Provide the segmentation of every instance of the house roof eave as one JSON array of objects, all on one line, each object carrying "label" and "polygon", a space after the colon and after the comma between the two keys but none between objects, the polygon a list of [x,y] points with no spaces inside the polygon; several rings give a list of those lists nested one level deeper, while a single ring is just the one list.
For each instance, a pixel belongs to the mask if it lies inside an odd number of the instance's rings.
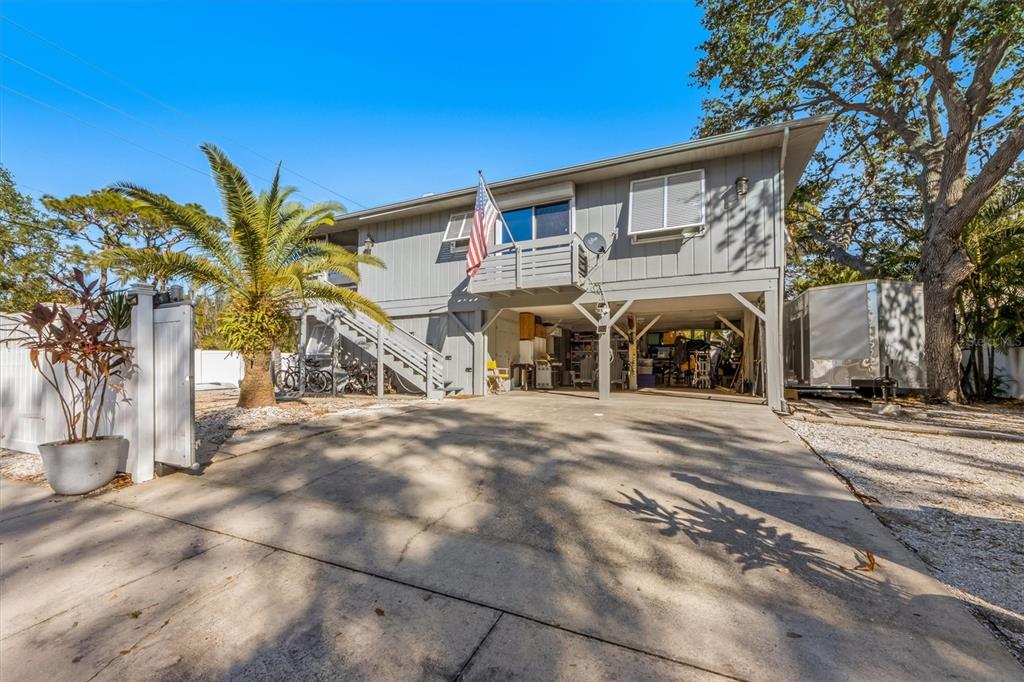
[{"label": "house roof eave", "polygon": [[[500,194],[506,191],[528,189],[560,180],[588,182],[608,176],[628,174],[664,166],[782,146],[788,128],[789,132],[785,165],[785,195],[788,199],[834,115],[830,113],[703,138],[682,143],[489,183],[489,187],[500,202]],[[335,224],[317,229],[318,236],[351,229],[374,222],[470,205],[477,189],[472,186],[447,192],[429,195],[345,214],[336,219]]]}]

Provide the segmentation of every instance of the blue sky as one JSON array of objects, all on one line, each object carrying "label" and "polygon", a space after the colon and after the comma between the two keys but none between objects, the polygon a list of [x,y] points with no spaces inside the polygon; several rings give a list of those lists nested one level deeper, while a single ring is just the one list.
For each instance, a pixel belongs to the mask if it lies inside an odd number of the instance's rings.
[{"label": "blue sky", "polygon": [[[0,83],[20,94],[0,88],[0,160],[30,193],[76,194],[123,179],[139,183],[183,201],[198,201],[219,212],[216,196],[197,145],[206,140],[222,146],[248,173],[269,178],[277,160],[309,179],[285,172],[285,179],[311,201],[347,197],[350,210],[471,185],[478,167],[495,180],[686,140],[692,136],[704,94],[689,80],[704,33],[691,3],[500,3],[182,2],[24,2],[5,0],[0,11],[9,21],[0,21]],[[57,79],[95,99],[86,98],[49,79]],[[62,49],[78,56],[116,79],[82,63]],[[44,43],[10,22],[50,40]]]}]

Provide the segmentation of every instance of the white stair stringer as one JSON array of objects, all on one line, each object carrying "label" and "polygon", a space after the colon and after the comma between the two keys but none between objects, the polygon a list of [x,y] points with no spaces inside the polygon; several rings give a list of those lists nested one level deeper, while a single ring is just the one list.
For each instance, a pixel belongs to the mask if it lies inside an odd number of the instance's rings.
[{"label": "white stair stringer", "polygon": [[[378,334],[383,332],[384,363],[406,383],[414,386],[428,397],[437,397],[462,389],[452,389],[445,379],[445,358],[440,352],[398,327],[389,330],[381,329],[380,325],[366,314],[340,306],[320,303],[310,309],[309,313],[341,335],[373,355],[377,355]],[[429,388],[426,379],[429,367],[430,376]]]}]

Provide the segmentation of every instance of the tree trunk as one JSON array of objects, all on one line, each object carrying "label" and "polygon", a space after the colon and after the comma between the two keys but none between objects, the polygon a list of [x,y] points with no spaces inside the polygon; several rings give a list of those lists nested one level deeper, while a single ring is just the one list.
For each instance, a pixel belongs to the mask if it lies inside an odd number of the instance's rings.
[{"label": "tree trunk", "polygon": [[276,400],[272,378],[270,370],[271,360],[271,352],[261,352],[245,358],[245,373],[240,386],[240,392],[237,406],[243,408],[256,408],[276,405]]},{"label": "tree trunk", "polygon": [[943,211],[925,210],[926,235],[921,251],[918,273],[923,285],[925,318],[925,357],[927,376],[927,396],[934,400],[955,402],[960,400],[960,371],[962,352],[959,344],[956,313],[958,290],[975,269],[961,238],[965,223],[961,216],[953,214],[947,209]]},{"label": "tree trunk", "polygon": [[925,356],[927,371],[928,396],[932,399],[955,402],[959,399],[960,361],[961,353],[957,337],[955,310],[955,303],[958,283],[936,279],[925,279],[923,284],[925,316]]}]

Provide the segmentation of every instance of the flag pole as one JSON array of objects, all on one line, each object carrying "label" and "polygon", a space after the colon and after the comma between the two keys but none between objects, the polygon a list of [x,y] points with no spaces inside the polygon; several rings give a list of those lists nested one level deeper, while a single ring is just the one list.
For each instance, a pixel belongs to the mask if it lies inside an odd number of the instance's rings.
[{"label": "flag pole", "polygon": [[483,174],[482,170],[478,170],[479,177],[490,200],[494,205],[498,212],[498,216],[504,228],[505,232],[510,237],[512,247],[517,245],[516,241],[505,221],[497,202],[493,196]]}]

